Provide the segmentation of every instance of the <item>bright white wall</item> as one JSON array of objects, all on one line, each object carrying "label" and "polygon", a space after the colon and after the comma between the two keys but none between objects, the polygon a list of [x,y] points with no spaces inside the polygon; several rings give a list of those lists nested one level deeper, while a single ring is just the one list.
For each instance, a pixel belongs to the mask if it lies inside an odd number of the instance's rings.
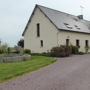
[{"label": "bright white wall", "polygon": [[[46,17],[41,11],[37,8],[32,18],[31,22],[28,27],[28,28],[25,33],[24,38],[25,42],[24,45],[25,43],[25,48],[31,49],[31,51],[37,53],[46,52],[52,48],[52,47],[57,46],[57,35],[56,34],[58,30],[57,30],[55,26],[53,26],[53,25]],[[37,23],[40,23],[40,37],[37,37],[37,26],[36,28]],[[43,40],[43,45],[45,46],[41,47],[40,44],[40,40]]]},{"label": "bright white wall", "polygon": [[90,45],[90,34],[79,33],[73,32],[60,31],[58,34],[58,36],[59,42],[58,40],[59,44],[65,45],[66,43],[66,39],[70,39],[70,44],[75,45],[76,45],[76,41],[77,39],[81,41],[79,41],[80,43],[80,51],[85,51],[85,40],[88,40],[89,42],[89,47]]}]

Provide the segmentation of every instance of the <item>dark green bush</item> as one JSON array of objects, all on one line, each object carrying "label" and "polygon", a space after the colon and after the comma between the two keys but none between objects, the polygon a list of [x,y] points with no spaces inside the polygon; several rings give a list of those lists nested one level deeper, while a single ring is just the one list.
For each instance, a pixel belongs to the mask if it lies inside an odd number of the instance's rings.
[{"label": "dark green bush", "polygon": [[79,52],[79,48],[76,46],[71,45],[70,47],[71,49],[71,53],[74,54],[78,54]]},{"label": "dark green bush", "polygon": [[50,52],[44,52],[40,54],[43,56],[50,56]]},{"label": "dark green bush", "polygon": [[43,56],[50,56],[50,55],[49,51],[48,53],[46,52],[42,52],[44,53],[31,53],[31,55]]},{"label": "dark green bush", "polygon": [[7,53],[10,53],[11,52],[11,48],[9,46],[7,49]]},{"label": "dark green bush", "polygon": [[31,55],[36,56],[41,56],[41,53],[31,53]]},{"label": "dark green bush", "polygon": [[0,47],[0,54],[2,54],[4,52]]},{"label": "dark green bush", "polygon": [[85,53],[80,51],[78,54],[81,55],[85,54]]},{"label": "dark green bush", "polygon": [[24,53],[27,54],[31,54],[31,50],[29,49],[24,49]]},{"label": "dark green bush", "polygon": [[58,47],[53,47],[51,50],[50,54],[52,55],[50,56],[57,57],[62,57],[69,56],[71,52],[70,47],[63,45],[62,45]]},{"label": "dark green bush", "polygon": [[88,47],[85,47],[85,53],[89,53],[88,52],[90,48],[90,47],[86,46]]}]

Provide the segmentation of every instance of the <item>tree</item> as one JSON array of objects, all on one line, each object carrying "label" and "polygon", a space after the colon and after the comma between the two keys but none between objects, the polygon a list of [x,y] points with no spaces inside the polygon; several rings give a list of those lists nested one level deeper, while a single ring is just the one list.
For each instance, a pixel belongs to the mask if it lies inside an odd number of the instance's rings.
[{"label": "tree", "polygon": [[17,44],[19,45],[17,46],[22,46],[20,47],[24,48],[24,39],[20,39],[20,42],[19,40]]},{"label": "tree", "polygon": [[0,46],[2,42],[0,38]]}]

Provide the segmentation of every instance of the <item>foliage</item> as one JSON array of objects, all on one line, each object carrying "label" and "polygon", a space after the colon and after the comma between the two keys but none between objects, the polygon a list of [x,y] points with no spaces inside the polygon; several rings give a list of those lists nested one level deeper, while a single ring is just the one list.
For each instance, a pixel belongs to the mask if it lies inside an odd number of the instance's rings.
[{"label": "foliage", "polygon": [[15,46],[12,51],[13,53],[20,54],[20,53],[23,54],[23,48],[22,48],[19,46]]},{"label": "foliage", "polygon": [[24,48],[24,39],[20,39],[20,42],[19,40],[17,44],[19,45],[17,46],[22,46],[20,47]]},{"label": "foliage", "polygon": [[85,47],[85,53],[89,53],[88,52],[90,48],[90,47],[86,46],[88,47]]},{"label": "foliage", "polygon": [[84,55],[86,53],[79,51],[81,52],[78,52],[79,55]]},{"label": "foliage", "polygon": [[71,50],[71,53],[74,54],[78,54],[79,52],[79,48],[77,46],[72,45],[70,46]]},{"label": "foliage", "polygon": [[31,56],[32,60],[30,60],[22,62],[7,63],[1,63],[0,66],[0,81],[6,80],[17,76],[20,75],[24,74],[25,73],[34,71],[40,69],[40,68],[48,65],[56,61],[56,59],[48,57],[40,56],[32,56],[32,58]]},{"label": "foliage", "polygon": [[31,53],[31,55],[38,56],[50,56],[50,52],[45,52],[41,53]]},{"label": "foliage", "polygon": [[8,53],[7,52],[8,45],[7,44],[4,44],[0,45],[0,54],[4,53]]},{"label": "foliage", "polygon": [[27,54],[31,54],[31,50],[29,49],[24,49],[24,53]]},{"label": "foliage", "polygon": [[70,47],[63,45],[62,45],[58,47],[54,47],[52,48],[50,54],[51,52],[51,56],[58,57],[62,57],[69,56],[71,52]]},{"label": "foliage", "polygon": [[10,53],[11,52],[11,48],[9,46],[7,49],[7,53]]}]

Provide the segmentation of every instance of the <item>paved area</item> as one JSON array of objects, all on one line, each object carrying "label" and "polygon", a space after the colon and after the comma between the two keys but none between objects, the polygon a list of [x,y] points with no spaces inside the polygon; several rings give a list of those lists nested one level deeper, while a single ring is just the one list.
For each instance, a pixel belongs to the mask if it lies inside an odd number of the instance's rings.
[{"label": "paved area", "polygon": [[53,64],[48,66],[44,68],[39,70],[32,73],[27,74],[12,80],[5,82],[1,84],[0,85],[0,90],[90,90],[90,55],[76,55],[78,56],[73,56],[66,58],[62,58]]}]

